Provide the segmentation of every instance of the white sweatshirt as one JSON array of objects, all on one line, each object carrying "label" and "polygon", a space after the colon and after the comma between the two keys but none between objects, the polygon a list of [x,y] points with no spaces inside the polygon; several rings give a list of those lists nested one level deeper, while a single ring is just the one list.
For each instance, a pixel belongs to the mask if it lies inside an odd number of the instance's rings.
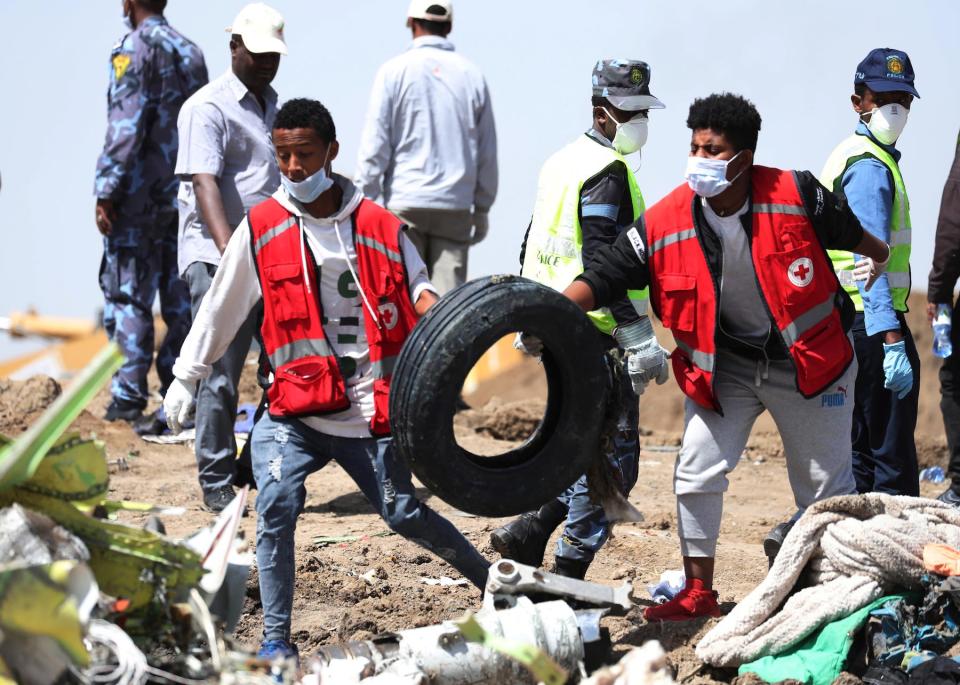
[{"label": "white sweatshirt", "polygon": [[[373,387],[374,378],[363,319],[363,303],[356,283],[347,264],[348,258],[355,272],[358,267],[352,239],[352,214],[363,198],[362,194],[347,178],[334,174],[334,179],[343,190],[343,205],[334,216],[322,219],[313,217],[290,199],[282,187],[272,196],[285,208],[301,217],[307,244],[320,268],[320,293],[325,335],[338,356],[351,406],[344,411],[320,417],[302,418],[303,423],[313,429],[333,436],[353,438],[370,438],[369,423],[374,414]],[[224,252],[210,289],[205,295],[173,369],[174,375],[184,381],[196,381],[209,375],[213,364],[223,355],[241,325],[262,295],[260,283],[250,245],[250,227],[245,219],[234,232]],[[401,235],[400,244],[409,283],[410,297],[414,303],[425,290],[436,293],[428,278],[426,266],[406,235]]]}]

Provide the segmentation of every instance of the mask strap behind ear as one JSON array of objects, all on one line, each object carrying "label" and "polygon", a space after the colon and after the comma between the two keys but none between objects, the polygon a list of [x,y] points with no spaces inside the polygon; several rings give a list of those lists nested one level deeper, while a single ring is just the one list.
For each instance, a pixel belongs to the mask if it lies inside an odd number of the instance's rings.
[{"label": "mask strap behind ear", "polygon": [[622,125],[623,122],[619,122],[606,108],[606,107],[601,106],[600,109],[602,109],[606,114],[608,118],[609,118],[618,126]]}]

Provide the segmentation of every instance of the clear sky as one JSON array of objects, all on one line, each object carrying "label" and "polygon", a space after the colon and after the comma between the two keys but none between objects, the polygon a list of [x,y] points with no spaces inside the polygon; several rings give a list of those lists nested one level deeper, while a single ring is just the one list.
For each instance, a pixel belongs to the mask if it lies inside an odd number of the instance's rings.
[{"label": "clear sky", "polygon": [[[911,199],[914,288],[925,289],[940,198],[960,127],[960,59],[956,50],[960,3],[955,0],[870,0],[738,0],[710,1],[456,0],[452,42],[484,71],[492,94],[499,138],[501,191],[492,210],[490,237],[471,253],[470,276],[516,271],[519,245],[533,205],[538,169],[545,158],[590,126],[590,70],[598,57],[641,58],[652,65],[651,89],[668,107],[651,113],[650,138],[643,150],[639,178],[648,205],[682,182],[689,135],[684,122],[693,98],[722,90],[743,94],[755,103],[763,118],[757,163],[819,172],[829,152],[857,123],[849,103],[855,66],[873,47],[894,47],[908,51],[917,74],[918,99],[900,143],[902,169]],[[0,4],[0,33],[5,54],[0,63],[0,83],[7,94],[0,134],[0,219],[3,229],[3,267],[0,271],[0,316],[32,306],[47,314],[92,316],[102,302],[96,279],[103,246],[93,221],[93,173],[105,129],[108,60],[111,47],[124,33],[120,0],[3,0]],[[323,100],[334,115],[342,148],[334,170],[353,176],[359,137],[374,72],[383,61],[406,48],[411,37],[404,26],[407,0],[272,0],[285,17],[289,50],[274,84],[282,100],[302,96]],[[171,23],[203,49],[212,78],[229,68],[228,36],[224,31],[244,2],[240,0],[169,0],[166,14]],[[0,337],[0,357],[19,350]]]}]

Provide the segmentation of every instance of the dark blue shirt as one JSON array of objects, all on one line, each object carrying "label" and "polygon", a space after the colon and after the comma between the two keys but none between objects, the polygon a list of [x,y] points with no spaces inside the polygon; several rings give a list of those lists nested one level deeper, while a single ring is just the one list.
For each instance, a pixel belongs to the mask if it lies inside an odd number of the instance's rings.
[{"label": "dark blue shirt", "polygon": [[95,194],[98,198],[112,200],[118,213],[111,241],[118,245],[135,244],[143,227],[155,224],[149,220],[161,215],[175,216],[178,181],[174,174],[178,147],[177,116],[184,101],[208,80],[203,54],[197,46],[174,30],[162,16],[153,16],[146,19],[113,48],[110,59],[108,101],[108,123],[103,150],[97,162]]},{"label": "dark blue shirt", "polygon": [[[889,244],[891,237],[891,223],[893,200],[896,191],[892,175],[886,165],[876,158],[864,158],[850,165],[841,177],[841,187],[849,205],[865,230]],[[858,286],[863,299],[866,331],[868,335],[891,330],[900,330],[887,277],[884,273],[875,283],[869,292],[864,291],[862,281]],[[898,162],[902,154],[892,145],[885,145],[874,138],[864,123],[859,122],[855,134],[866,136],[892,156]]]}]

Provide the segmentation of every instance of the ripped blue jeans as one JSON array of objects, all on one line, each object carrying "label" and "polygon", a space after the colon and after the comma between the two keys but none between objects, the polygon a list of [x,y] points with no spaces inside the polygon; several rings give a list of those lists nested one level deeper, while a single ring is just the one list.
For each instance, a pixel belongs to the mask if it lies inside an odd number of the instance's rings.
[{"label": "ripped blue jeans", "polygon": [[264,619],[264,639],[290,639],[291,621],[295,577],[294,536],[297,520],[304,507],[306,495],[305,479],[333,459],[345,470],[390,529],[441,557],[480,589],[486,582],[489,563],[452,524],[417,499],[409,468],[393,451],[391,437],[349,438],[331,436],[312,429],[295,419],[280,420],[265,412],[254,428],[251,438],[252,466],[258,489],[256,500],[257,522],[256,554]]}]

